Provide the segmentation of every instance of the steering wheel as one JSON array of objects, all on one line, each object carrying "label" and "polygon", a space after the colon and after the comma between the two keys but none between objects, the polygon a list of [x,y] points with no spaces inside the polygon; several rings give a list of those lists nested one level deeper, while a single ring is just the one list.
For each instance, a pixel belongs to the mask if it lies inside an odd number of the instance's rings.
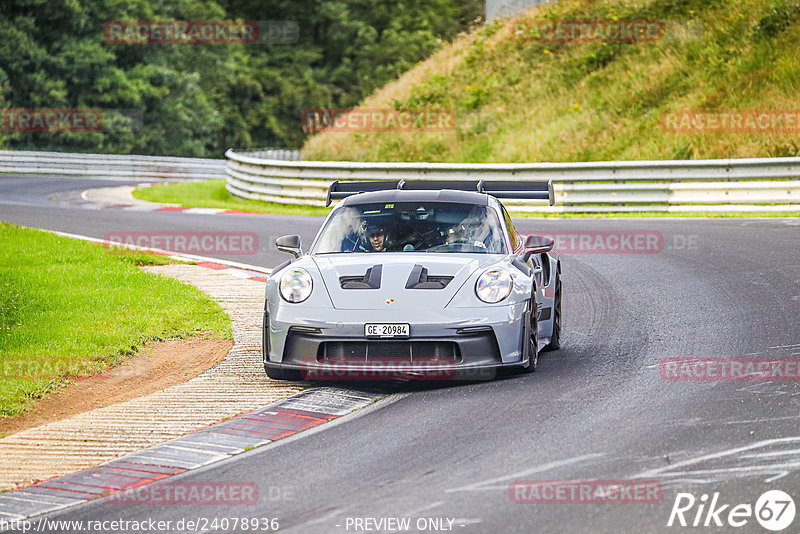
[{"label": "steering wheel", "polygon": [[474,253],[486,253],[487,251],[486,246],[477,246],[468,240],[466,243],[460,243],[454,242],[442,244],[427,249],[426,252],[448,251]]}]

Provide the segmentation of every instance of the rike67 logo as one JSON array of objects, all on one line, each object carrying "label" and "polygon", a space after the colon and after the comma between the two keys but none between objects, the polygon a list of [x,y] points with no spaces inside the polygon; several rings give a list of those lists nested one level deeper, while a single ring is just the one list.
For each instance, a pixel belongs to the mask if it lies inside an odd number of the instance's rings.
[{"label": "rike67 logo", "polygon": [[795,517],[796,511],[795,503],[790,495],[780,490],[769,490],[762,494],[753,505],[749,503],[732,504],[724,503],[720,500],[720,493],[716,492],[712,495],[709,502],[709,494],[702,494],[698,500],[692,493],[678,493],[666,526],[697,527],[721,527],[725,526],[737,528],[753,523],[753,517],[764,529],[777,532],[785,529],[791,525]]}]

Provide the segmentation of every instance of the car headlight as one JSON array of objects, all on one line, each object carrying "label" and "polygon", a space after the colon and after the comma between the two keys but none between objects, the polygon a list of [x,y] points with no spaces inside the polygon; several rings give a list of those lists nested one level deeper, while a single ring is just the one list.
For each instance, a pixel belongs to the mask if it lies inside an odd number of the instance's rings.
[{"label": "car headlight", "polygon": [[293,303],[299,303],[304,301],[310,296],[313,286],[312,278],[307,271],[301,268],[288,269],[281,277],[280,284],[280,292],[282,297],[287,301]]},{"label": "car headlight", "polygon": [[508,297],[511,292],[513,284],[511,275],[507,271],[499,269],[493,269],[485,272],[478,278],[475,288],[476,295],[483,301],[487,303],[497,303]]}]

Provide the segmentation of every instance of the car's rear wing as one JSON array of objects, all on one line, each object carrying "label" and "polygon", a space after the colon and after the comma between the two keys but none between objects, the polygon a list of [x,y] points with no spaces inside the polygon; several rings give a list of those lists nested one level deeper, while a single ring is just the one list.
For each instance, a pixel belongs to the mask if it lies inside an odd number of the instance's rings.
[{"label": "car's rear wing", "polygon": [[361,193],[396,189],[401,190],[438,190],[445,189],[476,192],[488,194],[497,198],[510,199],[525,199],[548,200],[550,205],[554,205],[554,194],[552,180],[544,181],[495,181],[473,180],[464,181],[438,180],[412,180],[408,181],[402,180],[384,180],[364,182],[342,182],[336,181],[331,184],[327,195],[326,206],[330,205],[332,200],[337,200]]}]

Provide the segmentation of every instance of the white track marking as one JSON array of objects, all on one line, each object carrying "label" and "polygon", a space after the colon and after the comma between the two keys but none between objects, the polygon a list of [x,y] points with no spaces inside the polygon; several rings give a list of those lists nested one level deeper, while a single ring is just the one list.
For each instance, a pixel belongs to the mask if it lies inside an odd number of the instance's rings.
[{"label": "white track marking", "polygon": [[793,455],[800,455],[800,449],[794,449],[790,450],[778,451],[759,453],[755,454],[749,454],[741,456],[743,458],[759,458],[780,456]]},{"label": "white track marking", "polygon": [[604,455],[600,453],[593,453],[563,460],[555,461],[515,473],[494,478],[460,487],[445,490],[446,493],[465,491],[508,490],[508,485],[490,486],[490,484],[506,481],[518,480],[531,474],[543,472],[560,467],[580,463],[587,460],[598,458]]},{"label": "white track marking", "polygon": [[421,513],[440,506],[444,503],[441,501],[436,502],[425,506],[424,507],[407,512],[404,514],[400,515],[400,517],[412,517],[416,516]]},{"label": "white track marking", "polygon": [[707,461],[729,457],[764,447],[775,445],[800,443],[800,436],[759,441],[753,444],[708,454],[674,463],[670,465],[644,471],[630,478],[635,479],[713,474],[734,473],[775,473],[789,469],[800,467],[800,462],[796,462],[768,465],[746,466],[735,466],[726,468],[691,470],[681,470],[679,469],[697,465]]},{"label": "white track marking", "polygon": [[769,483],[782,478],[790,474],[790,471],[783,471],[783,472],[779,474],[772,477],[770,477],[764,480],[765,483]]}]

